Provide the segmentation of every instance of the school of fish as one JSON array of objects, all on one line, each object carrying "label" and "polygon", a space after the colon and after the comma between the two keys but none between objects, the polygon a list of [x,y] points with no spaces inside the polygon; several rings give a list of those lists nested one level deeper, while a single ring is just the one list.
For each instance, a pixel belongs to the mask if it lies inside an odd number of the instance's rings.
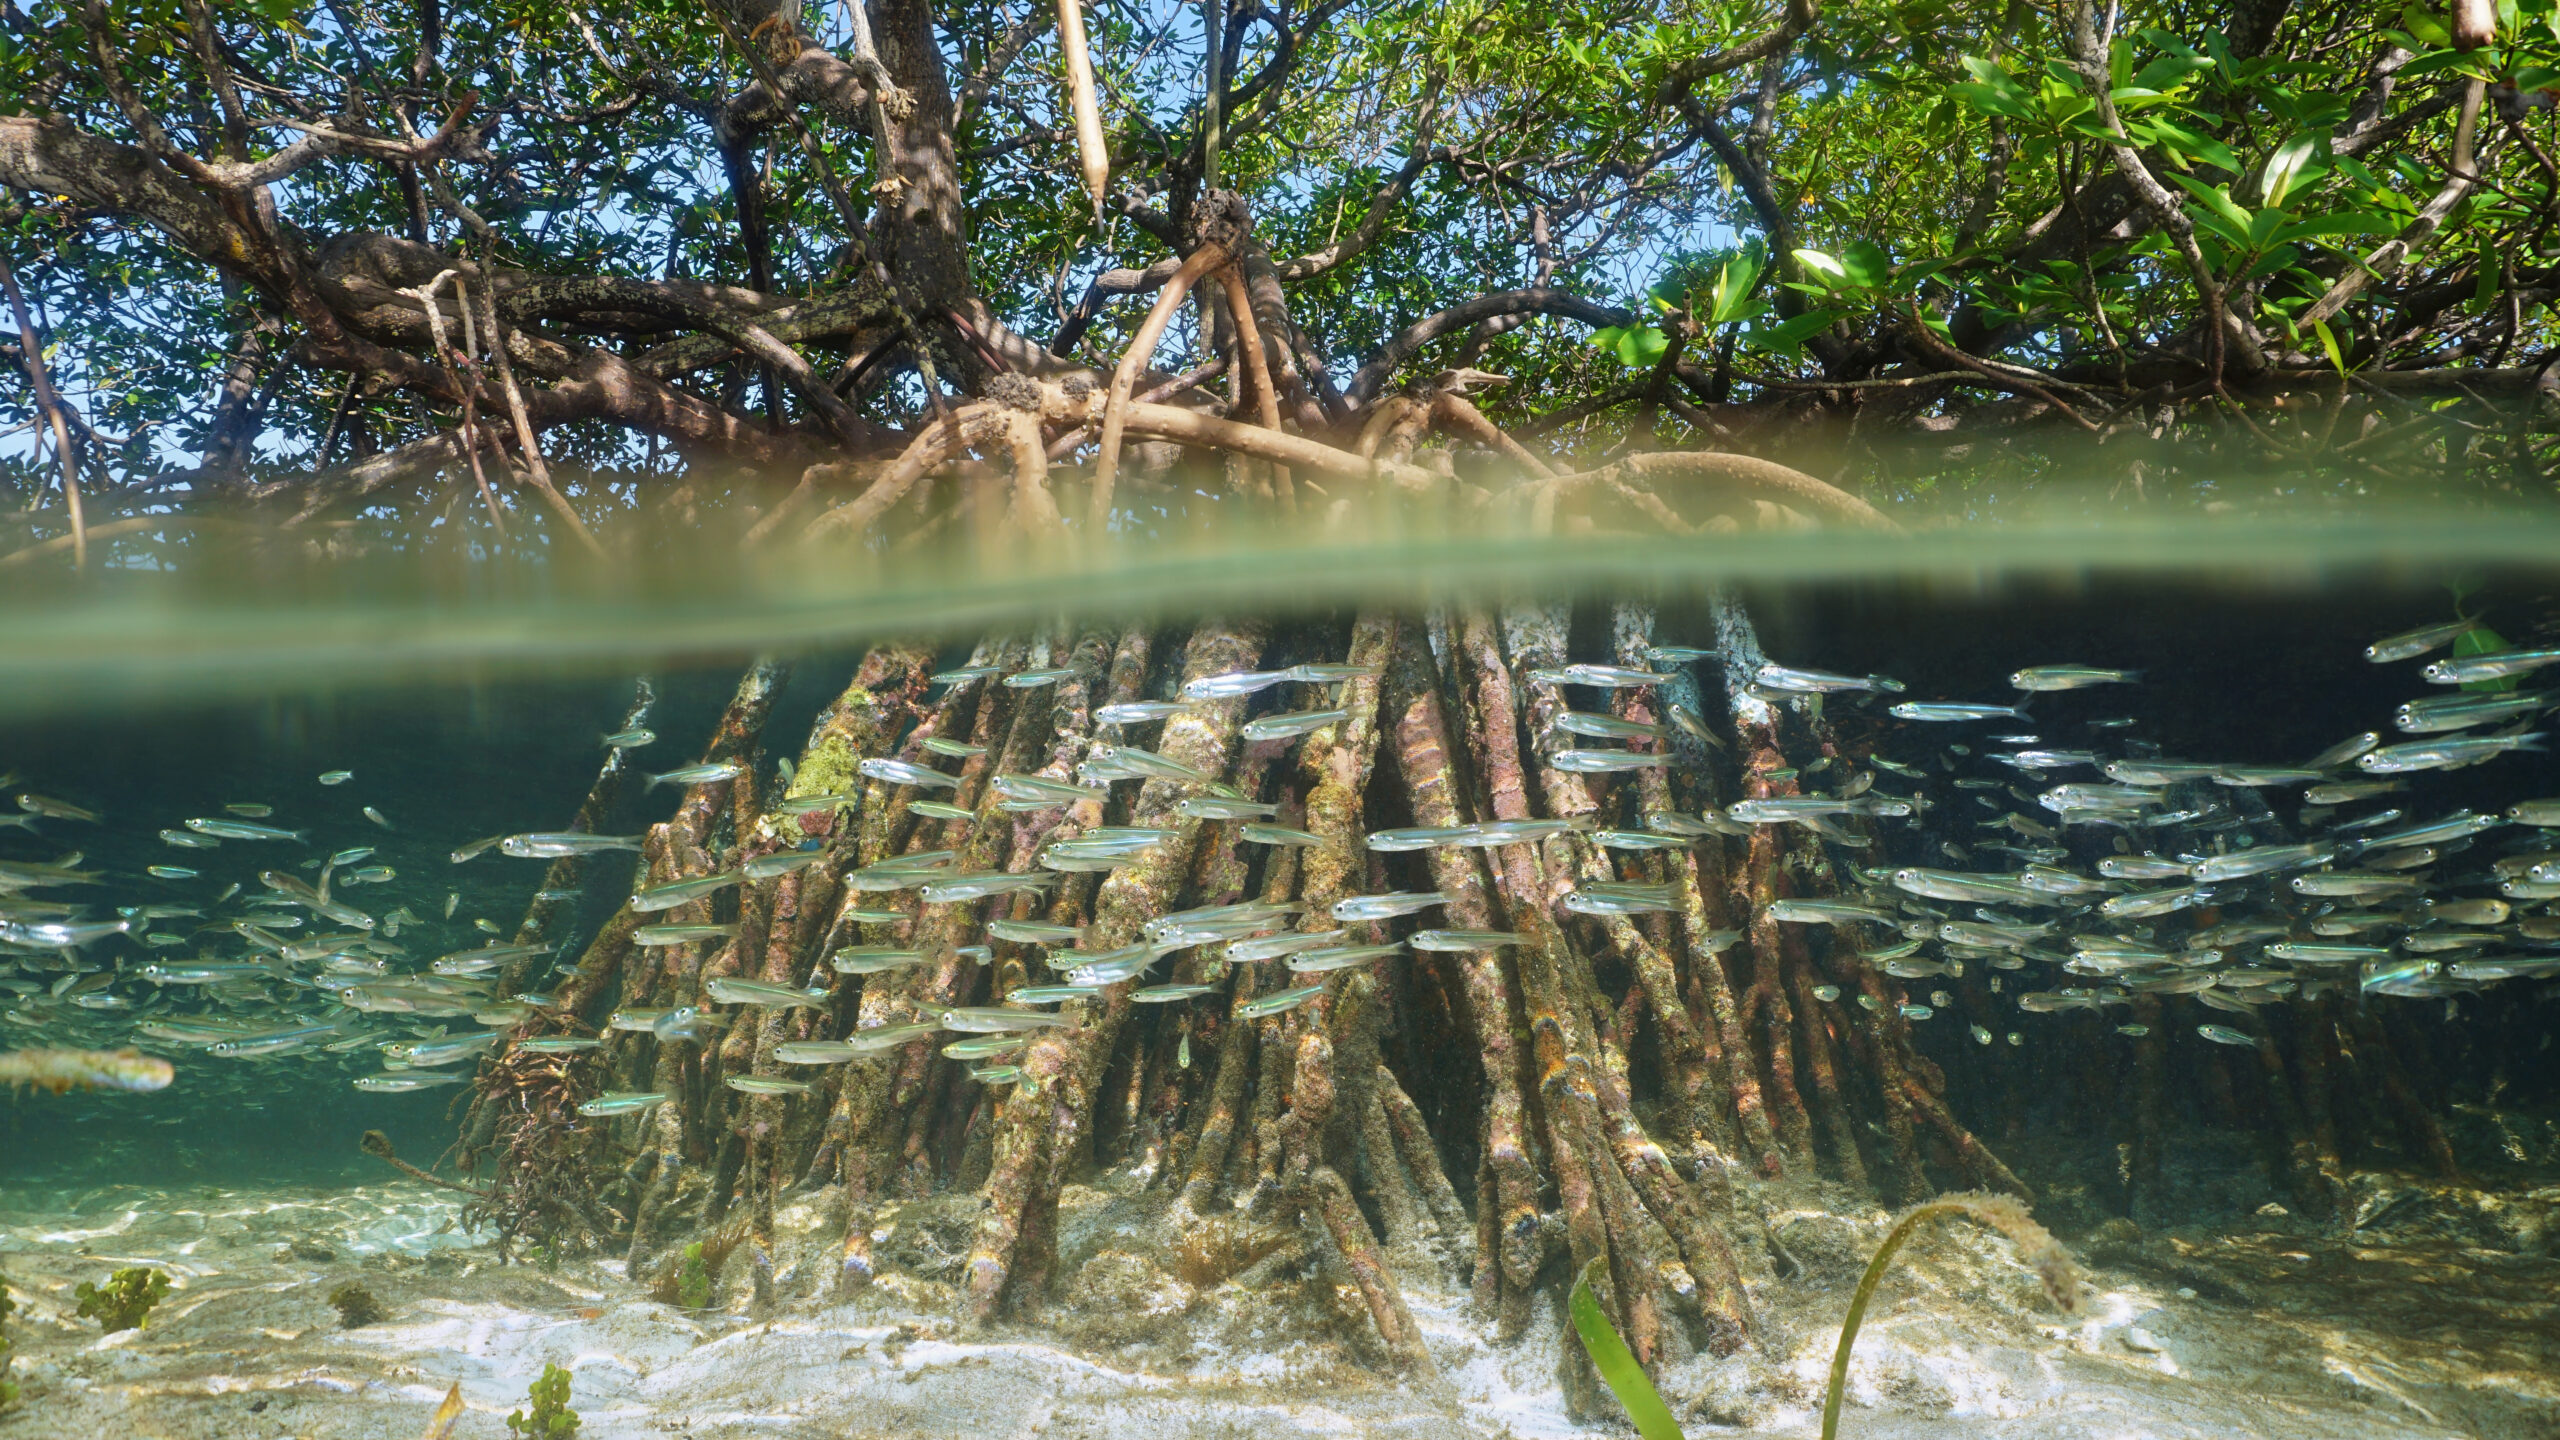
[{"label": "school of fish", "polygon": [[[1892,678],[1763,664],[1745,687],[1764,703],[1874,707],[1891,721],[1872,751],[1770,776],[1775,793],[1699,813],[1634,810],[1635,787],[1604,778],[1682,764],[1682,738],[1724,743],[1679,705],[1665,726],[1610,713],[1611,696],[1664,684],[1673,671],[1581,663],[1529,674],[1561,704],[1543,763],[1597,780],[1604,816],[1377,830],[1360,843],[1379,854],[1535,843],[1578,831],[1619,862],[1622,879],[1585,881],[1560,902],[1572,914],[1639,917],[1679,908],[1641,857],[1771,825],[1802,826],[1824,843],[1840,893],[1772,902],[1777,923],[1837,928],[1831,944],[1893,980],[1941,983],[1890,1003],[1862,990],[1853,1002],[1916,1023],[1958,1013],[1973,1043],[2029,1044],[2038,1015],[2111,1012],[2149,994],[2201,1041],[2238,1046],[2265,1043],[2265,1007],[2326,994],[2456,1003],[2493,985],[2560,977],[2560,784],[2488,811],[2425,806],[2413,777],[2530,757],[2546,737],[2532,727],[2560,693],[2519,688],[2560,650],[2463,646],[2475,624],[2457,620],[2383,638],[2365,650],[2376,665],[2421,660],[2434,693],[2397,707],[2390,728],[2361,731],[2297,765],[2162,757],[2128,714],[2061,720],[2062,693],[2138,694],[2139,672],[2068,663],[2024,668],[2009,677],[2017,697],[1926,700]],[[936,958],[891,936],[834,950],[803,987],[719,978],[694,1006],[615,1010],[599,1035],[537,1033],[570,938],[511,944],[484,918],[481,943],[455,946],[457,891],[372,913],[361,902],[399,879],[376,855],[393,823],[367,805],[368,842],[317,854],[311,829],[272,825],[273,805],[243,801],[214,816],[150,818],[169,857],[131,873],[88,866],[73,837],[108,816],[0,776],[17,810],[0,824],[0,1081],[144,1091],[226,1064],[269,1092],[276,1064],[323,1065],[365,1092],[402,1093],[461,1083],[496,1052],[581,1055],[622,1031],[662,1044],[713,1044],[745,1010],[837,1008],[874,976],[894,977]],[[979,1004],[775,1049],[781,1072],[730,1078],[740,1092],[788,1098],[810,1089],[792,1070],[872,1061],[949,1034],[940,1051],[986,1084],[1031,1083],[1013,1061],[1037,1033],[1077,1026],[1082,1006],[1117,985],[1150,1006],[1214,999],[1235,967],[1272,966],[1275,979],[1233,1013],[1257,1021],[1306,1005],[1342,972],[1412,952],[1500,950],[1519,935],[1443,927],[1430,890],[1348,896],[1317,915],[1294,903],[1242,902],[1157,916],[1133,943],[1097,950],[1077,926],[991,917],[986,941],[1040,947],[1055,978]],[[1121,781],[1182,786],[1175,825],[1231,825],[1244,846],[1324,846],[1324,837],[1280,823],[1279,807],[1140,744],[1140,732],[1198,706],[1302,688],[1240,726],[1247,744],[1290,746],[1349,718],[1337,686],[1375,673],[1343,663],[1194,678],[1173,698],[1110,705],[1075,780],[997,773],[974,811],[942,800],[961,780],[930,762],[980,753],[949,740],[859,764],[916,815],[952,824],[1111,798]],[[907,932],[922,907],[1048,896],[1065,877],[1133,865],[1178,832],[1124,824],[1061,833],[1027,873],[962,871],[953,850],[916,851],[845,872],[848,922]],[[631,909],[664,912],[833,859],[813,840],[715,873],[640,889]],[[449,862],[635,851],[640,837],[532,830],[452,847]],[[715,946],[737,933],[734,923],[642,924],[639,946]],[[941,673],[936,683],[1038,689],[1072,672],[976,667]],[[723,785],[745,772],[726,760],[649,775],[648,785]],[[579,1107],[599,1119],[647,1112],[669,1096],[615,1091]],[[785,801],[777,816],[859,803],[848,793]],[[1666,645],[1649,663],[1687,667],[1716,652]],[[1181,984],[1151,974],[1184,950],[1202,959]],[[1724,930],[1691,942],[1710,954],[1740,939]],[[657,738],[637,729],[605,737],[618,750]],[[533,979],[501,994],[498,973],[513,967]]]}]

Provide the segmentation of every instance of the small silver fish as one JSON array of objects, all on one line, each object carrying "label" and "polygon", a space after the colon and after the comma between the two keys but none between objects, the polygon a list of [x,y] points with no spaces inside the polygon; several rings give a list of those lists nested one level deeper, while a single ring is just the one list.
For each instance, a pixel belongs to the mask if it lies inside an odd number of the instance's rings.
[{"label": "small silver fish", "polygon": [[2076,665],[2054,665],[2025,668],[2012,673],[2009,683],[2016,689],[2034,692],[2047,692],[2080,689],[2104,684],[2139,683],[2142,672],[2138,670],[2113,669]]},{"label": "small silver fish", "polygon": [[1093,718],[1097,723],[1122,725],[1141,724],[1167,719],[1190,710],[1191,706],[1180,702],[1160,701],[1129,701],[1104,705],[1093,712]]},{"label": "small silver fish", "polygon": [[2479,627],[2477,619],[2462,619],[2454,621],[2419,627],[2379,639],[2365,648],[2364,657],[2374,663],[2387,663],[2416,657],[2440,647]]},{"label": "small silver fish", "polygon": [[1324,993],[1325,985],[1320,982],[1268,994],[1239,1004],[1235,1008],[1236,1017],[1243,1019],[1258,1019],[1277,1015],[1300,1007]]},{"label": "small silver fish", "polygon": [[736,778],[745,773],[746,767],[733,759],[689,766],[646,776],[646,788],[653,789],[662,784],[673,784],[689,786],[722,783]]},{"label": "small silver fish", "polygon": [[668,1094],[655,1092],[608,1092],[580,1104],[577,1109],[581,1115],[592,1117],[610,1117],[644,1112],[669,1101],[672,1097]]},{"label": "small silver fish", "polygon": [[1289,712],[1263,717],[1247,723],[1240,730],[1241,737],[1250,741],[1264,741],[1302,736],[1347,719],[1350,711],[1337,708]]}]

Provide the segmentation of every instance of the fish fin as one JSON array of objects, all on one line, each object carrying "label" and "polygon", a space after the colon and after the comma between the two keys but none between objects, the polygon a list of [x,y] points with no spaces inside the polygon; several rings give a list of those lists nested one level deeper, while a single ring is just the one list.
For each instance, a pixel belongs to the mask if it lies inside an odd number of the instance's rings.
[{"label": "fish fin", "polygon": [[448,1440],[457,1421],[465,1410],[462,1393],[458,1380],[453,1384],[431,1418],[421,1440]]}]

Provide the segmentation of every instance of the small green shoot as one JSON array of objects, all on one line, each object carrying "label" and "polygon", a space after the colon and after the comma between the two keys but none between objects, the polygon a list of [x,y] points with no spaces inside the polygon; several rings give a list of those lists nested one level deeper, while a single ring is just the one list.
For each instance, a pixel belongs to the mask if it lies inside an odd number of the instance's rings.
[{"label": "small green shoot", "polygon": [[1604,1257],[1596,1257],[1580,1276],[1570,1294],[1569,1305],[1572,1322],[1597,1371],[1627,1411],[1643,1440],[1683,1440],[1682,1432],[1645,1373],[1602,1310],[1591,1282],[1591,1272],[1606,1262]]},{"label": "small green shoot", "polygon": [[1945,1196],[1912,1208],[1889,1232],[1871,1260],[1852,1297],[1830,1373],[1823,1413],[1821,1440],[1836,1440],[1840,1414],[1853,1346],[1867,1308],[1894,1254],[1923,1221],[1936,1216],[1965,1215],[2002,1232],[2020,1252],[2020,1258],[2038,1273],[2050,1300],[2064,1313],[2075,1313],[2079,1303],[2079,1271],[2066,1249],[2029,1216],[2026,1206],[2014,1196],[1978,1192]]},{"label": "small green shoot", "polygon": [[513,1411],[505,1422],[510,1433],[534,1440],[562,1440],[574,1434],[581,1424],[576,1412],[568,1408],[571,1385],[571,1372],[546,1362],[543,1375],[529,1386],[530,1414],[523,1410]]}]

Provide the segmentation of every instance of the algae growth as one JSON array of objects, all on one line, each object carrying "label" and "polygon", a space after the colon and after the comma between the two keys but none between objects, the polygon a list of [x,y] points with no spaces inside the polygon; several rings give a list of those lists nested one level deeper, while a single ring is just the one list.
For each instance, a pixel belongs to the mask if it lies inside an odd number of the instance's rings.
[{"label": "algae growth", "polygon": [[577,1431],[581,1422],[576,1412],[567,1406],[571,1390],[571,1371],[546,1363],[542,1376],[529,1387],[529,1409],[518,1409],[507,1416],[506,1425],[510,1433],[531,1440],[562,1440]]},{"label": "algae growth", "polygon": [[103,1287],[85,1281],[76,1290],[78,1316],[99,1320],[108,1334],[143,1328],[149,1313],[167,1294],[171,1284],[166,1274],[150,1267],[130,1267],[116,1271]]}]

